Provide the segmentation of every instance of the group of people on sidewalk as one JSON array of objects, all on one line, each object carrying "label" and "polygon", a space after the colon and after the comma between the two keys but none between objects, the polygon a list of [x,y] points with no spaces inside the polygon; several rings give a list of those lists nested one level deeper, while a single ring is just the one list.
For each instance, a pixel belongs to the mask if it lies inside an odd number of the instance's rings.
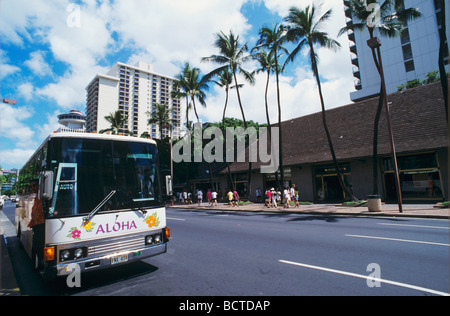
[{"label": "group of people on sidewalk", "polygon": [[[291,207],[291,201],[294,207],[299,207],[299,192],[294,183],[292,186],[284,188],[283,192],[274,189],[273,187],[265,191],[265,206],[269,208],[278,208],[281,204],[285,208]],[[229,207],[239,207],[240,197],[237,190],[225,190],[226,193],[224,197],[228,203]],[[208,189],[206,196],[208,206],[217,206],[219,197],[218,192],[214,189]],[[181,192],[177,197],[181,203],[192,204],[192,194],[188,192]],[[195,194],[198,203],[198,207],[202,205],[204,198],[204,194],[202,190],[198,189]],[[257,202],[262,202],[262,192],[259,187],[256,191]]]},{"label": "group of people on sidewalk", "polygon": [[[226,190],[226,199],[230,207],[239,206],[240,197],[236,190]],[[218,192],[214,189],[208,189],[206,195],[206,199],[209,206],[218,206],[218,197],[219,199]],[[186,191],[181,193],[177,194],[177,200],[184,204],[193,204],[192,194]],[[202,190],[198,189],[195,194],[195,199],[196,197],[199,206],[201,206],[204,200],[204,194]]]},{"label": "group of people on sidewalk", "polygon": [[273,188],[267,189],[265,193],[265,206],[269,208],[278,208],[278,206],[282,204],[284,208],[289,208],[291,203],[294,202],[294,207],[299,207],[299,192],[294,184],[290,187],[285,187],[283,191],[277,190]]}]

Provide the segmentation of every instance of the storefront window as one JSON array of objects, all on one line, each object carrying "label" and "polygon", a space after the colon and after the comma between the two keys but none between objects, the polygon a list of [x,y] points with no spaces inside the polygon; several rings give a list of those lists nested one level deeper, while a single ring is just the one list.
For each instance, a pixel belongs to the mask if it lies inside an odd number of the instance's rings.
[{"label": "storefront window", "polygon": [[[314,168],[315,176],[315,199],[322,201],[341,201],[345,199],[345,194],[341,187],[337,173],[337,171],[334,165],[328,165],[326,166],[317,166]],[[339,168],[345,184],[347,187],[351,187],[350,172],[350,165],[347,163],[343,163],[339,165]]]},{"label": "storefront window", "polygon": [[[413,199],[424,200],[429,199],[436,200],[440,200],[444,198],[439,167],[436,153],[428,153],[424,154],[402,156],[397,158],[399,169],[399,174],[403,199]],[[396,192],[391,158],[384,158],[383,162],[385,186],[386,198],[392,200],[396,199]]]}]

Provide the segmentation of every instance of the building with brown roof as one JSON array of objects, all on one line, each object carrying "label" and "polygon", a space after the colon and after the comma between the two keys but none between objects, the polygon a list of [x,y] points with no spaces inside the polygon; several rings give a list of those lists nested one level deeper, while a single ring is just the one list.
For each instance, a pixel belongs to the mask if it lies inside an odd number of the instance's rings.
[{"label": "building with brown roof", "polygon": [[[439,82],[395,93],[388,96],[392,127],[398,159],[403,198],[404,202],[413,201],[441,201],[448,198],[449,181],[448,130],[441,87]],[[322,123],[321,112],[282,122],[283,134],[283,160],[286,182],[294,183],[300,191],[300,199],[317,202],[338,201],[344,199],[344,194],[340,188]],[[372,145],[374,121],[378,101],[377,97],[326,111],[328,125],[338,161],[346,183],[350,186],[356,196],[361,199],[372,193],[373,180],[372,171]],[[378,158],[379,170],[379,191],[383,200],[389,201],[396,199],[394,179],[385,110],[383,110],[379,126]],[[261,163],[252,163],[252,191],[259,187],[264,188],[276,186],[275,175],[260,173]],[[239,190],[243,191],[247,181],[248,163],[233,163],[230,167],[234,181]],[[221,187],[226,188],[226,168],[222,172]],[[250,199],[254,198],[254,192],[250,192]]]}]

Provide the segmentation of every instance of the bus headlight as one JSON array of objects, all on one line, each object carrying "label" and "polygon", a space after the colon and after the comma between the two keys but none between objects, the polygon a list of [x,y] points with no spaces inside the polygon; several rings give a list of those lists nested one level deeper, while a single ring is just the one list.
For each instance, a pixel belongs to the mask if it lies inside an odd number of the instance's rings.
[{"label": "bus headlight", "polygon": [[80,247],[82,248],[65,249],[60,251],[59,256],[61,262],[79,259],[87,256],[87,248],[85,247]]},{"label": "bus headlight", "polygon": [[75,259],[81,258],[83,255],[83,249],[79,248],[75,250],[74,255]]},{"label": "bus headlight", "polygon": [[149,235],[145,237],[145,246],[152,245],[158,244],[163,242],[163,237],[161,231],[160,233],[152,234],[154,235]]},{"label": "bus headlight", "polygon": [[68,250],[64,250],[61,254],[61,259],[66,260],[68,260],[70,257],[70,251]]}]

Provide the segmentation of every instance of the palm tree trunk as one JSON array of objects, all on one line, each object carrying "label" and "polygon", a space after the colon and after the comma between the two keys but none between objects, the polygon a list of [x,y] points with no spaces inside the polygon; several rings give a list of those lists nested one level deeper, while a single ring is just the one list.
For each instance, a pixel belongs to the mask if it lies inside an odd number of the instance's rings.
[{"label": "palm tree trunk", "polygon": [[[383,88],[384,87],[380,86],[380,91],[378,104],[374,122],[373,146],[373,191],[372,189],[373,195],[379,195],[379,184],[378,177],[379,179],[378,164],[378,139],[379,123],[384,102],[383,95]],[[380,66],[376,52],[375,48],[371,48],[372,55],[374,63],[379,73],[380,71]],[[370,37],[369,41],[373,39],[373,28],[369,28],[369,33]]]},{"label": "palm tree trunk", "polygon": [[380,95],[374,122],[373,147],[373,195],[379,195],[379,184],[378,159],[378,137],[379,123],[383,106],[383,97],[382,88],[380,88]]},{"label": "palm tree trunk", "polygon": [[190,130],[189,123],[189,100],[187,95],[186,98],[186,129],[189,130]]},{"label": "palm tree trunk", "polygon": [[[225,130],[225,118],[228,101],[229,93],[229,89],[227,85],[226,90],[226,98],[224,106],[222,122],[222,131],[223,135],[226,135]],[[235,187],[234,189],[233,185],[232,177],[231,173],[230,164],[231,163],[227,162],[227,176],[228,178],[227,183],[227,187],[230,188],[232,187],[234,192]]]},{"label": "palm tree trunk", "polygon": [[447,125],[448,123],[448,80],[447,75],[445,69],[444,58],[446,50],[448,50],[448,46],[445,43],[447,39],[446,32],[446,17],[445,0],[440,0],[441,16],[441,21],[437,21],[442,25],[439,31],[440,42],[439,55],[438,65],[439,64],[440,79],[443,92],[444,100],[444,105],[446,113]]},{"label": "palm tree trunk", "polygon": [[228,94],[229,96],[228,85],[226,88],[226,98],[224,106],[222,121],[222,131],[224,134],[222,135],[225,135],[225,117],[228,101]]},{"label": "palm tree trunk", "polygon": [[[270,75],[270,70],[268,70],[266,85],[265,92],[265,101],[266,117],[268,128],[268,137],[270,140],[272,142],[271,124],[270,121],[268,103],[268,91]],[[278,187],[281,187],[280,184],[278,176],[278,171],[275,171],[275,181]],[[272,146],[272,144],[271,142],[270,146]]]},{"label": "palm tree trunk", "polygon": [[199,121],[199,117],[197,113],[195,102],[195,98],[193,94],[192,97],[191,97],[194,110],[194,112],[196,116],[197,120],[197,122]]},{"label": "palm tree trunk", "polygon": [[280,188],[282,191],[285,185],[284,180],[283,153],[283,143],[281,119],[281,106],[280,97],[279,80],[278,59],[275,53],[276,78],[277,94],[278,112],[278,116],[279,138],[279,163],[281,182],[281,188]]},{"label": "palm tree trunk", "polygon": [[[245,129],[247,129],[247,122],[245,118],[244,110],[243,109],[239,91],[239,87],[238,85],[237,78],[235,70],[233,70],[233,75],[236,86],[237,95],[240,108],[244,124]],[[248,196],[250,196],[251,192],[251,177],[252,167],[252,163],[249,156],[248,180],[247,178],[247,188]]]},{"label": "palm tree trunk", "polygon": [[337,172],[338,180],[343,191],[345,192],[346,196],[354,201],[359,201],[347,187],[343,181],[343,177],[340,171],[331,137],[329,131],[327,124],[326,118],[326,114],[323,96],[321,86],[318,70],[317,64],[315,59],[315,55],[313,46],[310,42],[311,55],[311,59],[312,69],[314,74],[316,78],[316,81],[318,85],[319,95],[321,104],[322,114],[322,121],[325,131],[328,143],[331,153],[334,164]]}]

